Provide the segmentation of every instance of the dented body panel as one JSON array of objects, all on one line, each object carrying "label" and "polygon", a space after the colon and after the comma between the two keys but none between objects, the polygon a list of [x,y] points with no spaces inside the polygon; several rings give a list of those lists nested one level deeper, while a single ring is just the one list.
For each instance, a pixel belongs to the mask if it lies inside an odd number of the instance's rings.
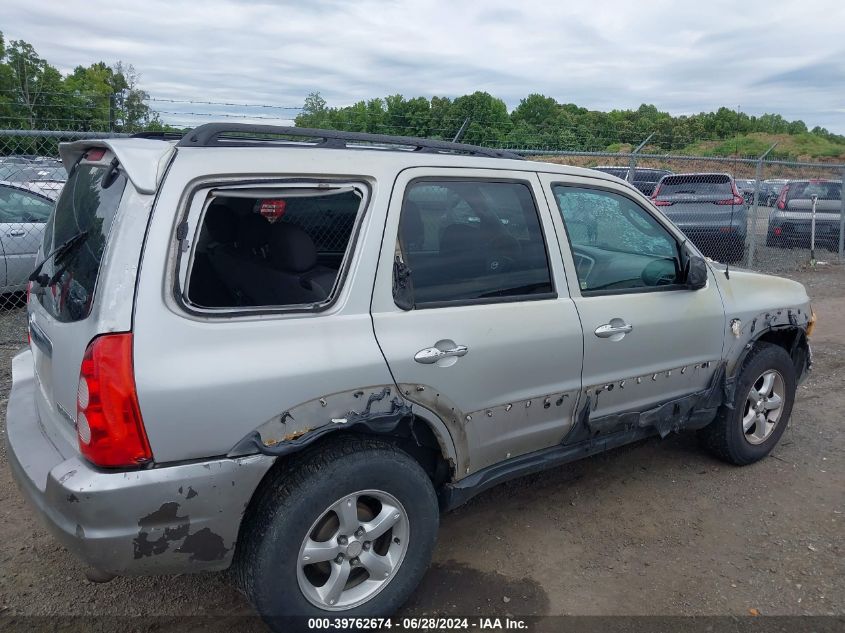
[{"label": "dented body panel", "polygon": [[25,351],[14,358],[15,389],[10,399],[7,420],[8,458],[15,478],[54,536],[74,554],[90,566],[102,572],[121,575],[218,570],[228,567],[234,553],[241,518],[252,495],[273,459],[260,454],[233,459],[221,458],[149,469],[126,471],[107,471],[96,469],[73,453],[62,453],[46,436],[33,401],[35,385],[30,351]]}]

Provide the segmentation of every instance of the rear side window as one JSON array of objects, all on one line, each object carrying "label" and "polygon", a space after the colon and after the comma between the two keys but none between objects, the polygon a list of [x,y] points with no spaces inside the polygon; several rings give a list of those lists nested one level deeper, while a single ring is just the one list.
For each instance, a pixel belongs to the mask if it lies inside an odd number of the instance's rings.
[{"label": "rear side window", "polygon": [[74,240],[74,246],[49,259],[42,270],[53,283],[41,295],[42,306],[57,320],[66,322],[82,320],[90,313],[96,282],[110,231],[127,182],[126,177],[116,166],[79,165],[72,172],[56,204],[55,211],[46,224],[42,253],[46,255],[70,241]]},{"label": "rear side window", "polygon": [[665,177],[660,183],[656,193],[657,197],[680,196],[688,195],[693,196],[722,195],[732,195],[732,184],[729,176],[720,174],[697,174],[693,175],[677,175]]},{"label": "rear side window", "polygon": [[306,187],[257,191],[245,189],[220,190],[213,193],[206,203],[188,277],[187,296],[189,303],[201,308],[264,308],[319,305],[328,303],[334,296],[362,206],[363,195],[359,189],[348,186],[331,190]]},{"label": "rear side window", "polygon": [[446,302],[477,302],[540,297],[553,292],[545,243],[535,203],[529,187],[525,183],[463,180],[423,180],[412,183],[406,191],[400,218],[399,242],[413,297],[411,303],[417,307]]}]

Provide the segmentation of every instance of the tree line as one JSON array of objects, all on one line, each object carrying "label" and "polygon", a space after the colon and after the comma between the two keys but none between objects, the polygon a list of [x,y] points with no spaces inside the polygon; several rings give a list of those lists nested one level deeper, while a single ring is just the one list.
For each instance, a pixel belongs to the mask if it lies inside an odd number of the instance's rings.
[{"label": "tree line", "polygon": [[38,54],[32,45],[22,40],[6,41],[0,32],[0,128],[17,129],[100,131],[131,132],[164,128],[159,117],[145,102],[149,95],[139,86],[139,76],[133,66],[119,61],[110,66],[101,61],[86,67],[78,66],[69,74],[65,76]]},{"label": "tree line", "polygon": [[724,107],[715,112],[676,116],[658,110],[657,106],[644,104],[635,110],[594,111],[571,103],[560,103],[552,97],[536,94],[527,95],[510,113],[503,100],[481,91],[451,99],[447,97],[416,97],[407,99],[401,95],[363,100],[349,106],[331,108],[319,93],[308,94],[300,115],[295,118],[296,126],[425,137],[452,140],[468,120],[461,138],[464,142],[489,146],[586,151],[626,151],[653,135],[647,146],[652,149],[666,151],[679,150],[697,141],[727,139],[755,132],[796,135],[812,134],[837,143],[845,143],[845,136],[833,134],[821,127],[808,128],[802,120],[789,121],[777,114],[752,115]]},{"label": "tree line", "polygon": [[[501,147],[588,151],[627,151],[651,136],[647,149],[655,151],[678,151],[699,141],[733,139],[756,132],[793,135],[814,141],[825,140],[845,147],[845,138],[818,126],[811,129],[801,120],[789,121],[777,114],[754,116],[724,107],[717,111],[677,117],[645,103],[635,110],[595,111],[539,94],[528,95],[511,111],[503,100],[483,91],[457,97],[405,97],[399,94],[359,101],[349,106],[331,107],[317,91],[308,95],[294,124],[302,126],[451,140],[461,131],[462,142]],[[178,130],[163,123],[147,102],[149,95],[140,86],[139,75],[131,64],[98,62],[87,67],[78,66],[65,76],[37,53],[32,45],[22,40],[5,41],[0,31],[0,129],[29,129],[134,132],[144,130]]]}]

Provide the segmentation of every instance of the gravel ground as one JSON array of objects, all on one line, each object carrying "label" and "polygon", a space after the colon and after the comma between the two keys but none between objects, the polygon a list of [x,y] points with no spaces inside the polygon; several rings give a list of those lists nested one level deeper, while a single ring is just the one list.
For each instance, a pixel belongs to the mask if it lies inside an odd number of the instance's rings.
[{"label": "gravel ground", "polygon": [[[443,518],[435,564],[402,614],[521,615],[632,615],[655,616],[834,615],[833,626],[842,626],[845,609],[845,528],[845,435],[842,423],[845,393],[845,269],[826,266],[789,275],[807,285],[820,321],[814,339],[815,369],[801,388],[789,427],[771,457],[744,469],[725,465],[700,450],[691,434],[647,441],[495,488]],[[49,536],[25,503],[10,476],[2,443],[0,460],[0,616],[39,622],[26,616],[96,615],[102,627],[119,626],[121,616],[213,616],[180,622],[179,630],[262,630],[260,622],[241,618],[235,623],[220,617],[251,613],[249,607],[223,574],[117,579],[104,585],[84,581],[82,566]],[[21,347],[22,313],[0,318],[0,408],[3,412],[11,380],[10,357]],[[140,619],[131,630],[163,630],[166,621]]]}]

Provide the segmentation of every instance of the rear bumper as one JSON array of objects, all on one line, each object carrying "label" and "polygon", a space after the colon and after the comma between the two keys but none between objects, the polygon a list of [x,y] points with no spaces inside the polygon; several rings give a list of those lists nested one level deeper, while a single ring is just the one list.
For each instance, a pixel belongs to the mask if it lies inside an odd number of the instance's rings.
[{"label": "rear bumper", "polygon": [[[770,219],[769,228],[769,234],[775,234],[775,229],[780,229],[780,236],[800,238],[803,240],[809,240],[812,229],[812,223],[811,218],[807,217],[806,219],[782,218],[774,217]],[[833,221],[816,219],[816,240],[834,239],[838,241],[840,225],[839,220]]]},{"label": "rear bumper", "polygon": [[109,471],[97,469],[78,456],[63,456],[45,434],[37,414],[34,399],[36,387],[31,352],[27,350],[13,359],[13,385],[7,409],[7,455],[13,475],[25,496],[57,539],[83,562],[101,571],[122,575],[177,573],[225,569],[231,562],[244,510],[262,477],[273,463],[273,458],[261,455],[234,459],[220,458],[143,470]]}]

